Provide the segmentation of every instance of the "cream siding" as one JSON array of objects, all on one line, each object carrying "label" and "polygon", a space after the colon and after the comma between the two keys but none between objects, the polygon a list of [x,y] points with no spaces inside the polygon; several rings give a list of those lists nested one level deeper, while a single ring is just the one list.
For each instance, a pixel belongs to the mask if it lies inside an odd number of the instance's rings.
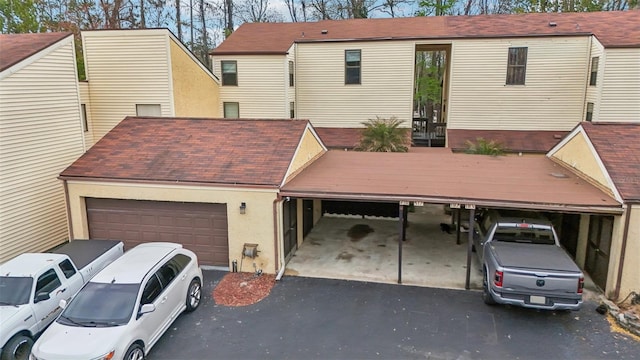
[{"label": "cream siding", "polygon": [[93,131],[94,141],[98,140],[120,122],[125,116],[136,116],[136,104],[160,104],[162,116],[175,116],[171,92],[169,60],[170,56],[168,30],[106,31],[88,31],[82,33],[84,55],[91,100],[91,115],[93,122]]},{"label": "cream siding", "polygon": [[[585,94],[590,45],[589,36],[579,37],[515,38],[511,39],[479,39],[457,40],[453,42],[448,117],[448,127],[454,129],[534,130],[571,130],[582,118]],[[508,47],[528,47],[525,85],[505,85],[507,66]]]},{"label": "cream siding", "polygon": [[[362,127],[362,123],[377,116],[388,118],[394,116],[404,121],[404,127],[410,127],[412,118],[413,80],[415,46],[413,41],[375,41],[370,42],[302,43],[297,44],[296,59],[297,80],[296,85],[298,118],[308,119],[317,127]],[[346,49],[361,50],[361,84],[345,85],[345,53]]]},{"label": "cream siding", "polygon": [[84,152],[84,148],[73,38],[69,37],[11,68],[12,73],[1,73],[0,78],[0,168],[0,247],[0,263],[23,252],[46,250],[68,239],[68,231],[63,187],[57,178],[60,173]]},{"label": "cream siding", "polygon": [[[262,270],[266,273],[274,273],[279,265],[276,259],[276,254],[274,246],[275,235],[274,226],[274,209],[273,204],[277,197],[277,189],[256,190],[228,187],[216,187],[180,186],[164,184],[132,184],[68,181],[70,213],[74,238],[88,238],[88,226],[85,201],[85,197],[143,200],[207,203],[219,203],[227,205],[228,236],[229,246],[229,266],[234,259],[240,263],[243,244],[247,242],[258,244],[259,256],[251,261],[256,263],[257,268]],[[246,202],[246,214],[239,214],[239,207],[241,202]],[[245,258],[244,270],[253,269],[251,265],[247,265]]]},{"label": "cream siding", "polygon": [[[599,117],[600,101],[605,65],[606,61],[604,55],[604,48],[596,38],[592,35],[591,40],[590,55],[587,67],[586,92],[583,115],[581,119],[586,120],[587,104],[590,102],[594,104],[592,120],[594,122],[598,121]],[[598,73],[595,86],[591,86],[589,85],[591,69],[591,59],[595,57],[599,57]]]},{"label": "cream siding", "polygon": [[239,102],[240,118],[281,119],[289,118],[287,95],[288,81],[287,73],[288,65],[286,55],[245,55],[241,56],[213,56],[214,72],[221,80],[221,62],[226,60],[237,61],[237,76],[238,86],[220,85],[220,107],[222,110],[224,102]]},{"label": "cream siding", "polygon": [[218,99],[219,97],[219,84],[208,70],[175,39],[171,37],[170,40],[172,85],[175,108],[175,116],[182,117],[221,117]]},{"label": "cream siding", "polygon": [[605,48],[606,65],[605,63],[602,85],[602,92],[600,104],[598,120],[609,122],[628,122],[640,120],[640,48],[629,48],[615,49]]},{"label": "cream siding", "polygon": [[93,128],[91,120],[91,106],[89,92],[89,87],[88,82],[84,81],[79,82],[80,103],[85,105],[87,120],[87,131],[84,131],[85,151],[89,149],[94,144],[93,135]]}]

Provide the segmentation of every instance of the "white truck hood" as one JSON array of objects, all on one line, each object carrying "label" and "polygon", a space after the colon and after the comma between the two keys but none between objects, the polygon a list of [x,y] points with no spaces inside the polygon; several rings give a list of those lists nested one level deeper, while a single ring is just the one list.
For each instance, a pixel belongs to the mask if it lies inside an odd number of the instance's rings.
[{"label": "white truck hood", "polygon": [[42,335],[35,343],[32,352],[36,357],[49,360],[83,360],[92,359],[107,354],[115,348],[122,333],[126,330],[127,326],[107,327],[76,327],[64,325],[54,322]]}]

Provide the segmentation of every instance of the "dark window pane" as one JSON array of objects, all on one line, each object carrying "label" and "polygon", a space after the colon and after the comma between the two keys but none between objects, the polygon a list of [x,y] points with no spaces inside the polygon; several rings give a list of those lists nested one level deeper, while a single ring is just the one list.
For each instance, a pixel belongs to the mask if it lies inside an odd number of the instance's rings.
[{"label": "dark window pane", "polygon": [[237,85],[237,61],[221,61],[222,79],[222,85]]},{"label": "dark window pane", "polygon": [[38,278],[36,286],[36,290],[35,294],[42,293],[40,292],[50,293],[54,290],[61,286],[61,282],[56,273],[52,268]]},{"label": "dark window pane", "polygon": [[345,84],[361,84],[361,50],[345,50]]},{"label": "dark window pane", "polygon": [[141,303],[142,305],[151,303],[158,297],[162,290],[161,284],[157,276],[154,274],[149,280],[145,286],[142,296]]},{"label": "dark window pane", "polygon": [[516,47],[514,48],[509,48],[508,53],[508,61],[506,81],[506,85],[524,85],[526,76],[527,47]]},{"label": "dark window pane", "polygon": [[591,66],[590,79],[590,86],[595,86],[597,83],[597,77],[599,62],[599,57],[596,57],[592,58]]},{"label": "dark window pane", "polygon": [[59,264],[59,267],[64,274],[67,279],[74,275],[75,275],[76,271],[73,265],[70,261],[71,260],[66,259]]}]

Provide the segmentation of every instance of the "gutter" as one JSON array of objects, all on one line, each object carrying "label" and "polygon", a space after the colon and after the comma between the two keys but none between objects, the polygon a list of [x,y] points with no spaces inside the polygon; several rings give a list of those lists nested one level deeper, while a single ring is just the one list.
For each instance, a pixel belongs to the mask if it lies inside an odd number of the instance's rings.
[{"label": "gutter", "polygon": [[273,205],[274,233],[274,250],[275,258],[280,260],[280,267],[278,270],[278,263],[275,264],[276,277],[276,281],[281,280],[285,270],[285,264],[284,251],[278,252],[279,246],[282,250],[284,247],[284,239],[282,239],[282,244],[279,243],[278,230],[278,226],[279,222],[277,210],[277,204],[282,201],[282,199],[279,193],[275,200],[274,198]]},{"label": "gutter", "polygon": [[618,300],[620,296],[622,275],[624,267],[624,263],[628,238],[629,231],[630,225],[630,220],[632,208],[633,203],[627,203],[627,209],[625,219],[625,223],[621,248],[620,258],[618,264],[618,271],[615,290],[614,293],[614,299]]}]

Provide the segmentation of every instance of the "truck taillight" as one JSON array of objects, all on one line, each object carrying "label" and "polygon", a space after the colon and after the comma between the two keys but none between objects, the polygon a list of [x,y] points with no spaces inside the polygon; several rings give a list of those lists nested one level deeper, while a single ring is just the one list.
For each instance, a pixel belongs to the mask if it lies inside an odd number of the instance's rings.
[{"label": "truck taillight", "polygon": [[584,277],[580,277],[578,284],[577,292],[578,294],[582,294],[583,293],[584,283]]},{"label": "truck taillight", "polygon": [[496,269],[494,279],[494,285],[498,287],[502,287],[503,285],[503,272],[501,271],[497,271]]}]

